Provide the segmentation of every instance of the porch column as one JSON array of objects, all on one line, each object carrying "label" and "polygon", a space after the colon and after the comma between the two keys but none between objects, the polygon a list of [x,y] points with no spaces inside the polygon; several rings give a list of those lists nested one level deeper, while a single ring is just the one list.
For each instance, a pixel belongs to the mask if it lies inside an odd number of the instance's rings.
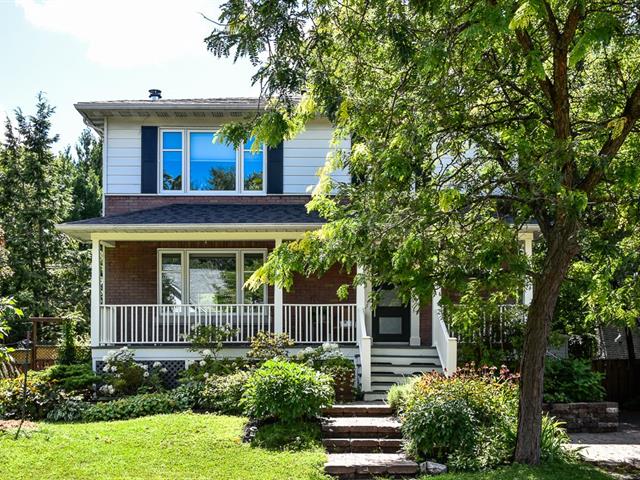
[{"label": "porch column", "polygon": [[100,241],[92,238],[91,271],[91,310],[91,346],[98,346],[100,341]]},{"label": "porch column", "polygon": [[410,339],[409,344],[412,346],[418,346],[421,344],[420,331],[420,302],[416,297],[412,296],[410,306]]},{"label": "porch column", "polygon": [[[274,333],[278,334],[283,332],[283,291],[281,287],[277,285],[274,285]],[[281,245],[282,241],[281,239],[275,239],[275,246],[278,247]]]},{"label": "porch column", "polygon": [[[531,259],[533,252],[533,233],[520,233],[519,238],[524,244],[524,250],[526,255]],[[525,286],[523,294],[523,304],[527,306],[531,304],[533,293],[533,286],[530,280],[528,278],[525,283]]]},{"label": "porch column", "polygon": [[[367,392],[371,391],[371,354],[372,338],[368,333],[365,313],[367,310],[367,289],[366,285],[358,284],[356,288],[356,328],[357,342],[359,349],[361,369],[361,388],[363,392]],[[363,269],[359,266],[356,273],[363,274]]]},{"label": "porch column", "polygon": [[441,298],[441,287],[435,287],[432,296],[432,340],[433,346],[436,346],[436,342],[439,337],[438,333],[438,329],[440,328],[439,322],[441,317],[441,310],[439,305]]}]

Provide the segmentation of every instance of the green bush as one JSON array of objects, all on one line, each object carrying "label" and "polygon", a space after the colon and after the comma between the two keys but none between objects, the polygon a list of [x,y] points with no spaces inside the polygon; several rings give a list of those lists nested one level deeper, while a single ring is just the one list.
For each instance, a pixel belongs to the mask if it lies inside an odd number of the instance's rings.
[{"label": "green bush", "polygon": [[389,390],[387,397],[387,403],[396,413],[401,414],[406,408],[410,399],[410,396],[414,388],[415,383],[420,380],[420,377],[413,377],[408,379],[405,383],[393,385]]},{"label": "green bush", "polygon": [[251,442],[253,446],[263,448],[274,450],[284,450],[293,451],[306,450],[321,445],[321,432],[318,423],[302,422],[296,422],[294,423],[268,423],[259,427],[254,438]]},{"label": "green bush", "polygon": [[[519,391],[517,383],[518,377],[511,375],[504,366],[499,372],[496,368],[476,370],[465,368],[448,378],[436,373],[426,374],[412,384],[411,390],[403,396],[404,408],[402,431],[407,441],[407,450],[417,458],[428,458],[447,463],[452,470],[478,470],[495,467],[512,461],[515,448]],[[543,420],[542,443],[542,459],[552,460],[566,455],[561,447],[568,437],[560,423],[546,417]]]},{"label": "green bush", "polygon": [[316,371],[309,367],[285,361],[270,360],[252,374],[247,383],[242,399],[242,405],[246,414],[253,418],[261,419],[272,418],[286,423],[314,417],[320,414],[322,408],[330,406],[334,399],[333,382],[330,376]]},{"label": "green bush", "polygon": [[205,349],[202,359],[192,362],[181,374],[181,381],[186,382],[198,381],[202,382],[213,376],[229,375],[241,370],[245,370],[250,368],[251,364],[247,361],[241,358],[225,358],[217,359],[211,355],[207,355],[207,351]]},{"label": "green bush", "polygon": [[90,404],[83,401],[81,396],[75,397],[70,397],[64,394],[62,394],[58,401],[48,413],[46,417],[48,421],[57,422],[72,422],[84,420],[85,413],[90,406]]},{"label": "green bush", "polygon": [[178,403],[188,409],[199,410],[202,396],[202,392],[204,388],[204,382],[196,381],[189,381],[179,385],[179,386],[169,392]]},{"label": "green bush", "polygon": [[[48,413],[58,400],[58,393],[49,381],[43,378],[43,375],[39,373],[28,373],[27,378],[26,401],[24,401],[26,419],[35,420],[39,420],[45,418]],[[0,418],[10,419],[15,418],[20,418],[22,413],[23,398],[25,398],[23,394],[24,375],[15,378],[0,380]]]},{"label": "green bush", "polygon": [[59,364],[46,369],[43,373],[42,378],[53,383],[57,387],[68,393],[73,393],[78,392],[84,394],[90,393],[93,389],[93,385],[101,383],[101,377],[93,372],[90,364],[83,364],[63,365]]},{"label": "green bush", "polygon": [[75,333],[75,320],[70,318],[65,320],[62,326],[62,342],[57,362],[62,365],[71,365],[77,361],[77,354]]},{"label": "green bush", "polygon": [[585,360],[565,359],[560,360],[548,359],[545,366],[544,383],[544,401],[551,403],[589,402],[602,401],[605,397],[605,391],[602,385],[603,374],[592,371],[590,362]]},{"label": "green bush", "polygon": [[239,371],[229,375],[209,377],[204,383],[198,406],[204,410],[226,414],[242,414],[242,407],[240,403],[246,384],[251,374],[245,371]]},{"label": "green bush", "polygon": [[149,394],[142,394],[123,398],[107,402],[103,402],[92,405],[84,411],[83,419],[87,421],[104,421],[121,420],[160,414],[167,414],[179,411],[187,410],[189,407],[180,401],[170,393],[153,393]]},{"label": "green bush", "polygon": [[110,351],[102,358],[105,363],[103,367],[103,372],[105,383],[100,389],[100,393],[106,396],[119,395],[131,395],[139,393],[148,393],[164,391],[164,376],[168,370],[159,362],[155,362],[150,369],[146,364],[137,363],[135,360],[135,352],[126,346],[116,350]]},{"label": "green bush", "polygon": [[251,339],[250,348],[247,354],[247,358],[254,360],[260,361],[260,362],[281,357],[287,357],[287,348],[294,346],[294,341],[285,333],[281,333],[277,334],[268,332],[259,332]]}]

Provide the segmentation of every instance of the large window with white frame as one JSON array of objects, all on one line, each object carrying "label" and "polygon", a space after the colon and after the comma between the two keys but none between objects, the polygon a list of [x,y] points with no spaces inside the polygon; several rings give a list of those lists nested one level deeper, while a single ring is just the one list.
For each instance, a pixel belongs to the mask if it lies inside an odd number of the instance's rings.
[{"label": "large window with white frame", "polygon": [[221,304],[267,304],[267,285],[257,291],[252,291],[244,288],[244,284],[255,270],[264,263],[266,256],[266,249],[158,249],[158,301],[162,304],[216,305]]},{"label": "large window with white frame", "polygon": [[161,129],[159,150],[160,154],[160,192],[170,194],[188,193],[193,194],[258,194],[266,192],[266,149],[264,145],[255,145],[253,138],[242,144],[238,149],[219,141],[216,137],[217,131],[205,129]]}]

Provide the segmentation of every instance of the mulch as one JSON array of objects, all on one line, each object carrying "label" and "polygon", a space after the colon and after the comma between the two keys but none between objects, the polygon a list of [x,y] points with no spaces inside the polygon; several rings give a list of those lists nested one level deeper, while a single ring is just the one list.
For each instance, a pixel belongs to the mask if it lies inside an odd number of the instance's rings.
[{"label": "mulch", "polygon": [[[0,420],[0,432],[12,432],[16,430],[20,424],[20,420]],[[22,426],[22,430],[28,430],[32,431],[37,429],[39,427],[36,423],[29,421],[25,421]]]}]

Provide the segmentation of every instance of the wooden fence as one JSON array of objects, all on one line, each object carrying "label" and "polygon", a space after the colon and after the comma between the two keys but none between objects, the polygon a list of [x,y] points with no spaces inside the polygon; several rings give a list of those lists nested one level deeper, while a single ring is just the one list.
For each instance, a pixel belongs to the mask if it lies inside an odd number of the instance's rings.
[{"label": "wooden fence", "polygon": [[593,370],[604,373],[603,385],[606,391],[606,400],[618,402],[621,405],[630,400],[640,398],[640,360],[636,360],[632,361],[624,359],[617,359],[613,360],[592,360],[592,366]]}]

